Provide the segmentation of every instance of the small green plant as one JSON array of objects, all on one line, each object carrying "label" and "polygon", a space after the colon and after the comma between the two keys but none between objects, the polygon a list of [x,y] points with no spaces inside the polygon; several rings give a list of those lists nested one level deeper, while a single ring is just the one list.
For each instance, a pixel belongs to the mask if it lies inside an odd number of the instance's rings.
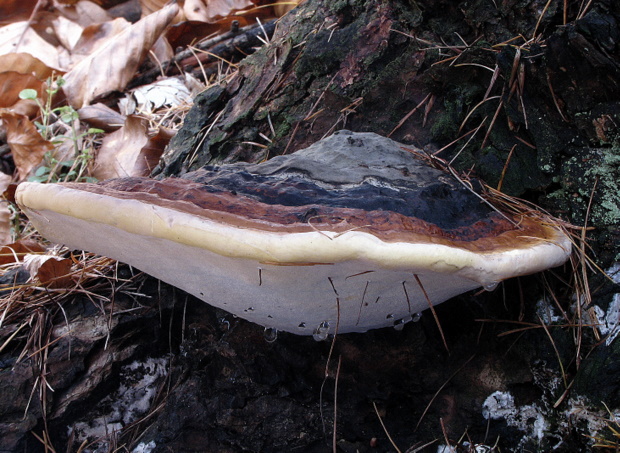
[{"label": "small green plant", "polygon": [[97,180],[88,175],[88,168],[94,157],[92,145],[96,135],[105,131],[95,128],[89,128],[84,132],[80,122],[78,112],[72,107],[68,105],[53,108],[53,99],[65,82],[62,77],[48,79],[45,100],[40,100],[36,90],[30,89],[22,90],[18,97],[35,101],[40,111],[40,121],[35,121],[34,123],[42,137],[58,147],[69,143],[73,150],[73,157],[62,161],[57,158],[55,152],[49,152],[45,153],[42,164],[29,179],[30,181],[43,182],[76,181],[92,182]]},{"label": "small green plant", "polygon": [[69,181],[88,182],[97,182],[96,178],[87,175],[88,167],[93,158],[90,147],[81,151],[75,158],[70,160],[60,161],[53,156],[52,152],[45,153],[43,160],[43,164],[39,166],[33,175],[29,177],[29,181],[40,182],[65,182]]}]

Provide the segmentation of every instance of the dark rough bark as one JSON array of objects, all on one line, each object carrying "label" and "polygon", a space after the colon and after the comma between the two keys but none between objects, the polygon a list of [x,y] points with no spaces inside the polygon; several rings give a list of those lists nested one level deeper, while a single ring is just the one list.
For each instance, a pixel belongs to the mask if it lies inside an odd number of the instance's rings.
[{"label": "dark rough bark", "polygon": [[[555,323],[564,327],[528,329],[503,336],[498,335],[539,322],[555,304],[547,288],[553,289],[557,303],[571,316],[572,293],[565,283],[567,269],[506,282],[496,292],[463,296],[436,308],[450,350],[448,354],[431,314],[400,332],[387,330],[338,337],[330,357],[330,344],[282,333],[273,344],[263,339],[263,329],[220,312],[148,280],[143,288],[153,299],[120,297],[103,307],[103,315],[79,300],[65,306],[66,314],[51,308],[45,328],[57,339],[67,319],[75,333],[49,347],[47,377],[55,391],[46,393],[48,432],[57,451],[64,451],[69,441],[67,427],[109,409],[108,395],[128,379],[124,366],[150,358],[166,359],[168,371],[151,406],[152,416],[126,429],[116,442],[129,448],[153,441],[155,451],[286,451],[331,452],[336,368],[339,361],[336,440],[340,452],[394,451],[377,415],[401,450],[448,436],[453,445],[498,444],[502,451],[586,451],[591,444],[586,418],[580,418],[578,397],[589,397],[593,405],[620,406],[618,342],[598,345],[591,328],[583,327],[579,361],[574,338],[578,333],[566,319]],[[221,161],[255,160],[300,149],[339,128],[375,132],[431,150],[441,149],[462,134],[486,123],[466,146],[464,139],[439,154],[461,170],[470,170],[492,186],[502,182],[504,191],[538,202],[558,216],[580,225],[587,219],[594,258],[604,269],[618,259],[620,248],[618,187],[620,103],[619,7],[615,1],[594,1],[588,14],[576,21],[578,5],[569,5],[568,24],[562,25],[562,2],[552,2],[537,27],[537,20],[547,1],[332,1],[308,0],[280,22],[272,43],[244,61],[239,75],[229,84],[202,92],[156,172],[157,177],[176,175]],[[23,344],[15,340],[0,356],[0,394],[17,396],[0,399],[0,451],[44,451],[30,431],[40,436],[45,428],[37,392],[23,418],[30,393],[40,373],[35,357],[14,361]],[[503,419],[484,419],[482,404],[495,391],[510,392],[519,408],[537,407],[539,412],[520,412],[528,427],[539,413],[549,426],[540,438]],[[595,304],[605,308],[619,288],[594,275],[591,284]],[[540,311],[535,302],[544,297],[552,302]],[[398,127],[403,118],[426,98],[426,102]],[[527,43],[515,36],[532,37],[536,29],[537,39]],[[93,330],[87,321],[110,329]],[[437,442],[424,450],[437,452]],[[264,143],[265,149],[247,143]]]}]

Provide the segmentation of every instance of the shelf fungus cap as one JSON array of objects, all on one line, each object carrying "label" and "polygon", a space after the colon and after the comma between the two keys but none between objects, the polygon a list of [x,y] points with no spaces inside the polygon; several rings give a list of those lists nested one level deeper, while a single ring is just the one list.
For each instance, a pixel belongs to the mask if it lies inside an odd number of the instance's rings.
[{"label": "shelf fungus cap", "polygon": [[204,168],[175,179],[122,178],[99,183],[19,184],[15,200],[45,238],[72,248],[87,250],[125,262],[233,314],[272,329],[318,336],[337,330],[343,333],[403,324],[428,307],[480,286],[490,288],[506,278],[533,273],[564,263],[570,254],[570,240],[560,229],[531,215],[509,216],[495,211],[456,179],[403,149],[402,145],[376,134],[341,131],[303,150],[258,164],[237,163]]}]

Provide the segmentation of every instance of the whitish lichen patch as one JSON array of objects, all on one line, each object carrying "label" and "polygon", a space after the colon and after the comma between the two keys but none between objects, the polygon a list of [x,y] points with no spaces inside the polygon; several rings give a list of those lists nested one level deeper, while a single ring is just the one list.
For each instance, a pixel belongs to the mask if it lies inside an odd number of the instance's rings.
[{"label": "whitish lichen patch", "polygon": [[537,314],[543,321],[546,325],[563,322],[564,318],[558,315],[555,306],[550,303],[548,299],[539,299],[536,305],[536,310]]},{"label": "whitish lichen patch", "polygon": [[[118,432],[147,413],[157,390],[157,383],[167,372],[167,358],[152,358],[141,362],[136,361],[123,367],[120,372],[120,384],[117,390],[111,393],[94,408],[91,417],[78,422],[68,428],[68,434],[73,436],[77,445],[85,441],[93,442],[86,451],[94,453],[108,452]],[[151,451],[150,444],[145,444],[143,450],[133,450],[137,453],[147,453]]]},{"label": "whitish lichen patch", "polygon": [[147,443],[146,444],[142,442],[135,447],[132,451],[132,453],[150,453],[155,449],[156,445],[155,441],[151,441]]},{"label": "whitish lichen patch", "polygon": [[[595,304],[590,310],[583,311],[585,317],[584,321],[588,324],[596,325],[601,335],[605,337],[605,342],[607,346],[611,345],[620,333],[620,292],[613,295],[606,310]],[[616,263],[604,272],[617,284],[620,284],[620,263]]]},{"label": "whitish lichen patch", "polygon": [[510,426],[524,432],[523,443],[533,439],[540,441],[544,438],[545,432],[548,428],[548,424],[539,407],[535,404],[521,406],[517,408],[512,394],[508,392],[496,391],[489,396],[484,402],[482,408],[482,414],[486,420],[503,420]]}]

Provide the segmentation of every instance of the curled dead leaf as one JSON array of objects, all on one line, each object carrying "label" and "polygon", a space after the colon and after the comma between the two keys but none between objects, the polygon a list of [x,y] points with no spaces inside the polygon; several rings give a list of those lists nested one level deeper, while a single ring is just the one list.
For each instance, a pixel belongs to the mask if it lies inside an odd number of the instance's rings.
[{"label": "curled dead leaf", "polygon": [[30,16],[37,5],[38,0],[2,0],[0,3],[0,25],[3,25],[14,22],[27,20]]},{"label": "curled dead leaf", "polygon": [[50,151],[54,149],[54,145],[41,136],[32,122],[26,116],[12,112],[5,111],[0,113],[0,118],[3,122],[7,135],[7,143],[10,147],[19,176],[19,180],[23,180],[27,178],[35,167],[41,163],[46,152]]},{"label": "curled dead leaf", "polygon": [[172,135],[168,130],[161,128],[155,135],[149,136],[146,120],[133,115],[128,117],[123,127],[105,137],[96,157],[93,176],[100,180],[130,176],[148,176],[157,163]]},{"label": "curled dead leaf", "polygon": [[63,88],[69,102],[74,108],[80,108],[88,104],[94,99],[106,93],[116,90],[123,90],[127,84],[133,77],[139,65],[147,54],[149,50],[178,12],[178,5],[170,4],[159,11],[148,16],[119,33],[89,56],[83,59],[65,75],[66,82]]},{"label": "curled dead leaf", "polygon": [[188,20],[200,21],[209,23],[231,15],[235,12],[249,8],[254,6],[254,3],[248,0],[185,0],[183,11]]},{"label": "curled dead leaf", "polygon": [[43,285],[52,288],[66,288],[72,286],[71,270],[72,260],[68,258],[62,258],[51,255],[29,254],[24,257],[24,267],[29,271],[31,278],[35,279]]},{"label": "curled dead leaf", "polygon": [[35,101],[30,99],[19,99],[20,92],[25,89],[34,89],[37,93],[37,97],[44,100],[46,96],[45,87],[45,81],[56,72],[40,60],[27,53],[11,53],[13,54],[0,55],[0,108],[11,108],[14,112],[21,113],[27,116],[32,117],[38,113],[38,107]]},{"label": "curled dead leaf", "polygon": [[0,55],[15,53],[28,53],[41,61],[50,68],[59,70],[63,69],[60,64],[59,55],[59,50],[39,36],[30,26],[28,21],[13,23],[4,27],[0,28]]},{"label": "curled dead leaf", "polygon": [[[0,205],[0,244],[6,244],[10,242],[11,238],[11,220],[12,214],[9,208],[8,202],[4,196],[5,199],[1,200]],[[4,193],[7,189],[12,180],[11,176],[4,173],[0,172],[0,193]]]},{"label": "curled dead leaf", "polygon": [[23,261],[24,256],[29,254],[40,253],[46,249],[37,241],[33,240],[19,240],[19,241],[0,247],[0,265],[3,265]]},{"label": "curled dead leaf", "polygon": [[23,101],[27,101],[26,104],[33,107],[33,114],[37,114],[38,108],[35,101],[28,99],[20,99],[19,95],[22,90],[27,89],[34,89],[37,93],[37,97],[41,98],[44,88],[44,84],[32,75],[9,71],[4,72],[0,72],[0,108],[12,108],[19,104],[24,104]]},{"label": "curled dead leaf", "polygon": [[99,103],[84,107],[78,110],[80,120],[85,122],[92,127],[101,129],[107,132],[118,130],[124,124],[126,117],[118,112],[103,104]]},{"label": "curled dead leaf", "polygon": [[11,71],[26,75],[30,75],[43,82],[45,81],[54,74],[58,75],[58,71],[46,65],[44,62],[28,53],[23,53],[13,53],[2,55],[0,55],[0,72]]}]

